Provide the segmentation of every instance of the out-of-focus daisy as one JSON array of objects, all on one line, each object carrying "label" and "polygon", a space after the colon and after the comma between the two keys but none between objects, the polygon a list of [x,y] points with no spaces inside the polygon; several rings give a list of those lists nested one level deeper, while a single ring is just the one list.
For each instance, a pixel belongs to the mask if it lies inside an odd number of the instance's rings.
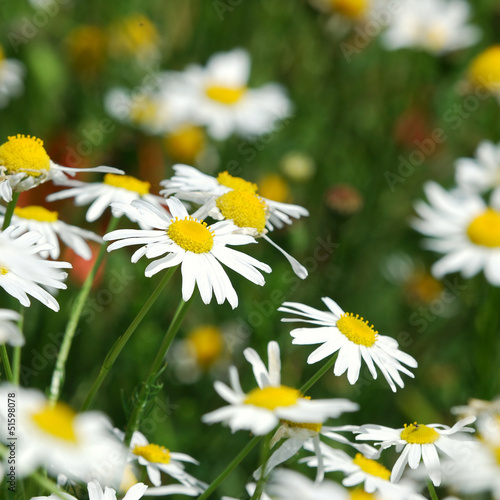
[{"label": "out-of-focus daisy", "polygon": [[[248,483],[245,487],[246,491],[249,496],[249,498],[251,498],[255,491],[257,485],[254,483]],[[261,497],[260,495],[259,500],[272,500],[270,496],[265,492],[262,492]],[[222,500],[239,500],[241,499],[236,499],[232,497],[227,497],[225,496],[220,499]]]},{"label": "out-of-focus daisy", "polygon": [[334,368],[334,375],[339,376],[346,372],[349,383],[353,384],[358,380],[361,366],[361,359],[365,362],[373,378],[377,378],[376,365],[394,392],[396,391],[396,383],[400,387],[405,387],[399,371],[413,378],[414,376],[403,364],[413,368],[417,368],[417,363],[414,358],[398,349],[398,342],[391,337],[380,335],[369,322],[357,314],[345,313],[330,297],[321,298],[330,311],[321,311],[301,303],[286,302],[278,310],[282,312],[298,315],[302,318],[283,318],[283,322],[295,322],[299,321],[319,325],[314,328],[299,328],[292,330],[293,344],[305,345],[314,344],[323,344],[308,356],[308,364],[316,363],[338,351],[338,356]]},{"label": "out-of-focus daisy", "polygon": [[19,321],[20,317],[20,313],[7,309],[0,309],[0,344],[4,344],[6,343],[15,346],[22,346],[25,342],[23,334],[15,322]]},{"label": "out-of-focus daisy", "polygon": [[213,54],[204,68],[198,65],[189,65],[183,73],[165,73],[163,77],[164,85],[174,91],[178,100],[182,103],[187,121],[207,127],[209,135],[218,140],[226,140],[233,132],[245,138],[271,132],[279,121],[291,115],[292,106],[281,86],[273,83],[254,89],[248,87],[250,68],[250,56],[245,50],[236,49],[229,52]]},{"label": "out-of-focus daisy", "polygon": [[203,302],[208,304],[214,294],[219,305],[227,300],[234,309],[238,304],[238,297],[221,263],[258,285],[264,285],[264,278],[259,271],[270,272],[272,268],[241,252],[231,249],[226,245],[243,245],[256,242],[251,236],[238,233],[238,228],[229,221],[219,222],[210,226],[187,213],[183,204],[177,198],[171,198],[166,202],[171,214],[142,200],[134,200],[130,206],[123,203],[114,203],[113,207],[138,221],[150,226],[153,230],[118,230],[105,235],[104,240],[109,241],[118,240],[108,246],[108,251],[132,245],[144,245],[132,255],[132,262],[136,262],[144,255],[150,259],[160,257],[147,266],[145,275],[149,277],[167,268],[181,264],[182,279],[182,298],[186,301],[190,298],[197,284]]},{"label": "out-of-focus daisy", "polygon": [[[18,227],[20,232],[35,231],[41,233],[42,237],[39,241],[39,244],[47,243],[51,245],[52,249],[39,254],[44,258],[58,259],[60,254],[60,247],[58,237],[69,247],[73,249],[76,254],[87,260],[91,259],[92,253],[85,239],[87,239],[101,243],[103,238],[90,231],[82,229],[76,226],[69,225],[58,219],[58,212],[54,211],[50,211],[43,207],[32,205],[33,206],[19,207],[15,208],[11,224]],[[0,206],[0,221],[3,221],[4,207]]]},{"label": "out-of-focus daisy", "polygon": [[75,72],[79,75],[86,78],[92,78],[98,75],[101,71],[106,61],[108,40],[105,32],[101,27],[94,25],[79,25],[69,33],[65,40],[67,52],[72,66]]},{"label": "out-of-focus daisy", "polygon": [[159,193],[165,196],[173,194],[181,199],[198,203],[203,205],[202,212],[216,219],[230,219],[243,231],[254,236],[262,237],[276,248],[287,258],[296,274],[303,279],[308,275],[307,270],[294,258],[273,242],[265,233],[276,228],[281,228],[286,224],[292,224],[292,219],[310,215],[308,211],[303,207],[263,198],[258,195],[258,186],[241,178],[230,175],[227,171],[220,173],[216,178],[203,173],[193,167],[185,165],[174,165],[175,175],[170,179],[160,182],[166,188]]},{"label": "out-of-focus daisy", "polygon": [[435,277],[440,278],[447,274],[460,271],[464,278],[470,278],[483,269],[487,280],[495,286],[500,286],[500,197],[491,197],[489,207],[479,195],[467,195],[457,191],[448,192],[434,182],[427,182],[424,187],[425,192],[429,200],[430,204],[420,201],[415,205],[415,209],[420,218],[412,220],[412,226],[418,231],[431,238],[425,240],[424,244],[426,248],[445,255],[432,266],[431,271]]},{"label": "out-of-focus daisy", "polygon": [[[152,495],[156,496],[172,494],[184,494],[190,496],[197,496],[203,492],[207,485],[185,472],[183,462],[192,463],[198,465],[199,462],[187,454],[173,452],[157,444],[150,443],[142,433],[135,431],[131,439],[129,461],[132,462],[136,461],[141,465],[145,467],[149,478],[154,487],[147,492],[146,496]],[[165,473],[180,483],[162,486],[161,473]]]},{"label": "out-of-focus daisy", "polygon": [[417,469],[422,459],[429,477],[435,486],[440,486],[442,473],[438,450],[452,458],[459,455],[466,433],[474,432],[474,429],[466,426],[475,421],[476,417],[467,417],[460,420],[452,427],[440,424],[428,424],[428,425],[413,423],[397,429],[371,424],[361,426],[356,437],[357,440],[372,441],[383,449],[395,446],[397,452],[401,453],[392,470],[391,481],[398,482],[407,464],[413,469]]},{"label": "out-of-focus daisy", "polygon": [[[128,205],[135,200],[141,199],[160,209],[165,202],[164,198],[150,193],[150,183],[128,175],[117,175],[109,173],[104,176],[103,182],[90,183],[78,182],[71,183],[74,187],[51,194],[47,197],[47,201],[54,201],[74,197],[75,206],[84,206],[90,204],[86,214],[86,221],[92,222],[98,219],[113,202],[121,202]],[[124,213],[115,207],[112,207],[113,216],[119,217]],[[137,220],[129,219],[133,222],[138,222]],[[129,218],[132,216],[127,214]]]},{"label": "out-of-focus daisy", "polygon": [[23,81],[25,70],[24,65],[19,61],[15,59],[6,59],[3,48],[0,44],[0,109],[7,105],[11,97],[15,97],[21,94],[24,89]]},{"label": "out-of-focus daisy", "polygon": [[382,39],[386,47],[392,50],[404,48],[413,48],[422,49],[435,54],[443,54],[467,47],[476,43],[481,35],[479,28],[468,24],[471,15],[469,2],[462,0],[406,0],[392,15],[388,30],[384,33]]},{"label": "out-of-focus daisy", "polygon": [[203,416],[202,420],[209,424],[220,422],[226,422],[233,432],[246,428],[256,435],[268,434],[281,420],[305,424],[322,424],[326,419],[339,417],[343,413],[358,410],[358,405],[346,399],[335,399],[313,400],[305,398],[298,390],[281,384],[281,364],[278,344],[273,341],[268,344],[269,370],[265,367],[264,363],[253,349],[245,349],[245,356],[252,366],[258,387],[245,394],[242,390],[237,369],[232,365],[229,372],[231,388],[219,381],[215,382],[214,386],[219,395],[230,404]]},{"label": "out-of-focus daisy", "polygon": [[460,158],[455,162],[456,172],[455,176],[458,187],[468,193],[484,193],[493,190],[492,196],[500,205],[500,144],[496,145],[490,141],[483,141],[479,145],[476,151],[475,158]]},{"label": "out-of-focus daisy", "polygon": [[12,191],[21,192],[33,188],[51,179],[56,184],[64,184],[68,182],[67,174],[72,176],[78,172],[99,172],[120,174],[124,172],[113,167],[103,166],[91,168],[70,168],[55,164],[49,157],[43,146],[43,141],[35,137],[20,135],[8,137],[8,141],[0,145],[0,197],[7,202],[12,201]]},{"label": "out-of-focus daisy", "polygon": [[500,45],[493,45],[482,52],[473,59],[469,66],[468,73],[468,79],[474,86],[484,88],[496,95],[500,99]]},{"label": "out-of-focus daisy", "polygon": [[198,163],[206,151],[207,146],[206,135],[203,129],[196,125],[185,123],[174,128],[165,136],[164,141],[165,148],[170,157],[177,161],[188,163]]},{"label": "out-of-focus daisy", "polygon": [[42,234],[34,231],[25,232],[18,227],[10,226],[4,231],[0,233],[0,287],[4,288],[6,292],[15,297],[23,306],[30,307],[29,295],[38,300],[54,311],[59,311],[59,305],[55,298],[44,288],[66,289],[66,285],[62,282],[68,275],[60,269],[71,268],[71,264],[65,262],[49,261],[41,258],[40,254],[51,250],[52,246],[47,243],[38,243],[42,238]]},{"label": "out-of-focus daisy", "polygon": [[[92,478],[93,472],[102,473],[101,469],[110,469],[110,466],[125,463],[125,450],[122,444],[112,435],[110,422],[106,416],[98,412],[89,412],[78,414],[65,404],[59,402],[52,406],[40,391],[22,388],[8,384],[1,384],[0,389],[2,400],[7,401],[7,394],[14,393],[16,405],[16,472],[19,477],[25,477],[41,466],[47,467],[52,475],[63,474],[72,479]],[[8,443],[9,434],[7,424],[7,405],[0,409],[0,419],[1,427],[0,434],[2,442]]]}]

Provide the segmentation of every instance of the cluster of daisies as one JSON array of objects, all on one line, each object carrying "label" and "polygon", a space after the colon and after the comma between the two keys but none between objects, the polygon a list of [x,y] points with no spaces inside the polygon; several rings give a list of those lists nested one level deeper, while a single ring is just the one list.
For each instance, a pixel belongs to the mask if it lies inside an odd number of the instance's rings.
[{"label": "cluster of daisies", "polygon": [[425,247],[444,255],[430,268],[434,276],[440,278],[449,273],[460,272],[464,278],[469,278],[482,271],[490,284],[500,287],[500,146],[488,141],[484,141],[479,144],[474,158],[459,158],[455,164],[455,176],[456,186],[447,191],[435,182],[427,182],[424,188],[429,203],[419,201],[414,207],[419,217],[413,220],[413,227],[427,237],[423,243]]}]

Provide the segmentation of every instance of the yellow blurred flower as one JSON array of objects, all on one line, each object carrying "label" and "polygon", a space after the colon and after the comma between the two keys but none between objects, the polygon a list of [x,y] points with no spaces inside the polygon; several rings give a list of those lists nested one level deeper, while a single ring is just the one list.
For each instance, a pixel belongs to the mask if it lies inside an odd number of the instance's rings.
[{"label": "yellow blurred flower", "polygon": [[174,160],[188,164],[196,163],[196,159],[204,149],[206,145],[206,136],[204,130],[198,126],[189,124],[185,124],[175,129],[164,138],[164,145],[167,152]]},{"label": "yellow blurred flower", "polygon": [[71,62],[76,72],[82,76],[93,77],[97,75],[101,70],[106,60],[107,52],[107,46],[108,40],[105,32],[101,27],[90,25],[80,25],[69,33],[66,39],[67,52]]},{"label": "yellow blurred flower", "polygon": [[289,187],[285,179],[281,176],[277,174],[268,174],[263,176],[259,182],[259,192],[262,197],[276,201],[281,202],[287,202],[290,197],[290,192]]},{"label": "yellow blurred flower", "polygon": [[303,153],[297,152],[289,152],[282,159],[280,165],[281,170],[287,177],[296,182],[307,182],[314,176],[316,169],[314,161],[311,157]]},{"label": "yellow blurred flower", "polygon": [[493,45],[479,54],[475,59],[473,59],[469,67],[468,76],[471,83],[475,85],[484,87],[492,92],[500,92],[500,45]]},{"label": "yellow blurred flower", "polygon": [[364,17],[369,8],[369,4],[368,0],[330,0],[330,3],[334,11],[335,11],[349,18],[356,19]]},{"label": "yellow blurred flower", "polygon": [[186,344],[190,353],[196,360],[199,367],[206,369],[213,365],[219,358],[223,351],[224,343],[222,332],[219,328],[213,325],[203,325],[196,328],[189,333],[186,339]]}]

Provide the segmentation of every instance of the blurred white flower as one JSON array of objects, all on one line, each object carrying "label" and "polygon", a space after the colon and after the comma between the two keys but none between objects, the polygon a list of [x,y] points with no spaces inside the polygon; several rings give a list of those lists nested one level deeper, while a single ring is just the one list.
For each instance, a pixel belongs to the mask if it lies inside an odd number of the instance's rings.
[{"label": "blurred white flower", "polygon": [[23,78],[24,80],[25,69],[24,64],[15,59],[6,59],[2,46],[0,44],[0,109],[6,106],[11,98],[20,95],[24,89]]},{"label": "blurred white flower", "polygon": [[0,309],[0,344],[4,344],[6,343],[15,346],[22,346],[25,342],[23,334],[15,322],[19,321],[20,315],[18,312],[7,309]]}]

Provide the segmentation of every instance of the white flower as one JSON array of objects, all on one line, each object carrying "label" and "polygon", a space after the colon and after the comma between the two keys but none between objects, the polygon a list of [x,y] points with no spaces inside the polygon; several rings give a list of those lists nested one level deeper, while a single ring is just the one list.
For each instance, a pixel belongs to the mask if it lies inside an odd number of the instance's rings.
[{"label": "white flower", "polygon": [[[84,259],[89,260],[92,256],[92,251],[84,239],[87,239],[102,243],[102,238],[96,234],[90,231],[82,229],[76,226],[69,225],[58,219],[58,212],[48,210],[41,206],[28,206],[24,207],[16,207],[12,219],[11,224],[18,227],[19,232],[37,231],[42,235],[38,244],[50,244],[52,248],[48,251],[40,252],[41,257],[55,259],[59,258],[60,254],[60,247],[58,237],[69,247],[73,249],[75,253]],[[5,208],[0,205],[0,213],[5,214]],[[3,221],[3,216],[0,216],[0,221]]]},{"label": "white flower", "polygon": [[322,360],[338,351],[338,356],[334,368],[334,375],[339,376],[346,372],[349,383],[353,384],[358,380],[361,366],[361,359],[365,362],[373,378],[377,378],[376,365],[395,393],[397,384],[400,388],[405,386],[399,372],[402,372],[413,378],[415,376],[405,367],[401,363],[413,368],[417,368],[417,363],[413,357],[399,350],[397,341],[390,337],[381,335],[361,317],[352,313],[345,313],[330,297],[321,298],[330,311],[326,312],[299,303],[285,302],[279,311],[298,315],[307,319],[297,318],[283,318],[283,322],[293,322],[300,321],[320,325],[315,328],[298,328],[291,331],[291,335],[294,339],[292,343],[301,345],[318,344],[323,344],[310,354],[307,361],[309,365]]},{"label": "white flower", "polygon": [[[254,493],[256,488],[256,484],[254,483],[248,483],[245,487],[246,490],[249,496],[250,499]],[[259,498],[259,500],[272,500],[270,496],[263,492]],[[239,500],[232,497],[228,497],[224,496],[221,500]]]},{"label": "white flower", "polygon": [[7,105],[11,97],[15,97],[21,94],[24,89],[23,80],[25,72],[24,64],[15,59],[6,59],[2,46],[0,44],[0,109]]},{"label": "white flower", "polygon": [[478,28],[467,24],[471,15],[469,3],[464,0],[405,0],[399,9],[393,12],[389,27],[382,37],[383,42],[388,49],[413,48],[422,49],[437,55],[447,53],[473,45],[479,40],[481,33]]},{"label": "white flower", "polygon": [[420,201],[415,205],[415,209],[420,218],[412,220],[412,226],[418,231],[431,238],[424,241],[424,247],[446,255],[432,266],[431,271],[435,277],[440,278],[447,274],[460,271],[464,278],[470,278],[483,269],[487,280],[495,286],[500,286],[500,198],[492,197],[489,207],[479,195],[467,195],[457,191],[448,192],[434,182],[427,182],[424,187],[425,192],[431,204]]},{"label": "white flower", "polygon": [[379,425],[369,424],[361,426],[356,437],[356,440],[373,441],[383,449],[395,446],[397,452],[401,453],[392,470],[391,481],[398,482],[407,464],[413,469],[417,469],[422,459],[428,475],[435,486],[440,486],[442,473],[438,450],[451,458],[460,455],[460,451],[464,443],[464,437],[463,433],[474,432],[474,429],[465,426],[475,421],[475,417],[467,417],[457,422],[452,428],[441,424],[430,424],[426,425],[414,423],[399,429],[394,429]]},{"label": "white flower", "polygon": [[281,228],[286,224],[292,224],[292,219],[310,215],[308,211],[301,206],[279,202],[260,197],[257,192],[258,186],[241,178],[232,176],[226,171],[219,174],[216,178],[203,173],[191,166],[178,164],[173,166],[175,174],[172,178],[159,183],[166,188],[159,193],[165,196],[173,194],[181,199],[202,204],[201,212],[219,220],[224,219],[231,219],[242,231],[255,236],[261,236],[281,252],[291,264],[294,271],[300,278],[305,279],[308,274],[307,270],[291,256],[272,241],[266,234],[275,228]]},{"label": "white flower", "polygon": [[248,81],[250,70],[250,56],[245,50],[235,49],[229,52],[214,54],[209,60],[205,68],[198,65],[189,65],[183,73],[165,73],[162,77],[163,83],[167,88],[165,94],[174,92],[179,105],[184,108],[184,117],[186,121],[207,127],[209,135],[218,140],[226,140],[233,132],[245,138],[271,132],[278,121],[290,116],[292,107],[281,85],[271,83],[255,89],[248,88]]},{"label": "white flower", "polygon": [[98,172],[122,174],[124,172],[113,167],[103,166],[91,168],[71,168],[62,166],[55,163],[50,159],[43,146],[43,141],[34,137],[19,135],[8,137],[8,141],[0,145],[0,197],[7,202],[12,201],[12,191],[21,192],[33,188],[51,179],[56,184],[65,184],[69,182],[67,175],[73,176],[78,172]]},{"label": "white flower", "polygon": [[148,258],[160,257],[147,266],[145,275],[149,277],[167,268],[181,264],[182,280],[182,297],[186,302],[192,295],[196,284],[204,303],[208,304],[214,294],[219,305],[227,300],[234,309],[238,304],[238,297],[221,263],[258,285],[264,285],[264,279],[259,270],[270,272],[270,267],[243,253],[230,248],[225,245],[243,245],[256,242],[251,236],[237,233],[237,227],[229,221],[220,222],[210,226],[188,214],[182,203],[175,197],[166,201],[171,214],[142,200],[134,200],[130,206],[119,202],[112,205],[117,209],[156,229],[150,230],[118,230],[105,235],[104,241],[117,240],[108,247],[108,251],[132,245],[144,245],[132,255],[132,262],[136,262],[144,255]]},{"label": "white flower", "polygon": [[246,428],[256,435],[268,434],[280,421],[288,421],[305,424],[321,424],[328,418],[335,418],[346,412],[358,410],[358,405],[346,399],[335,399],[313,400],[307,399],[296,389],[281,384],[281,364],[278,344],[273,341],[268,344],[269,368],[267,370],[261,359],[253,349],[246,349],[244,353],[247,360],[251,363],[258,387],[245,394],[241,387],[237,370],[234,366],[230,367],[229,373],[231,388],[219,381],[215,382],[214,386],[219,395],[230,404],[203,416],[202,419],[205,423],[226,422],[233,432]]},{"label": "white flower", "polygon": [[[146,467],[147,473],[151,482],[156,488],[150,488],[146,495],[153,495],[182,494],[190,496],[197,496],[203,492],[207,485],[193,477],[184,470],[183,462],[198,464],[200,463],[187,454],[172,452],[164,447],[156,444],[151,444],[142,433],[135,431],[132,437],[130,445],[131,454],[129,456],[129,461],[138,461],[139,464]],[[162,486],[161,475],[162,472],[167,474],[182,484],[173,484]]]},{"label": "white flower", "polygon": [[21,331],[17,325],[13,322],[19,321],[20,317],[20,313],[7,309],[0,309],[0,344],[3,344],[7,343],[14,346],[24,346],[25,340]]},{"label": "white flower", "polygon": [[67,273],[59,270],[63,268],[72,268],[71,264],[66,262],[48,261],[40,257],[40,253],[51,250],[52,246],[47,243],[39,244],[43,234],[34,231],[24,232],[17,227],[11,226],[0,233],[0,286],[17,299],[23,306],[30,307],[29,295],[35,298],[54,311],[59,311],[59,305],[55,298],[41,286],[48,288],[66,289],[66,285],[62,281],[67,277]]},{"label": "white flower", "polygon": [[[98,412],[89,412],[78,414],[68,406],[59,402],[52,406],[40,390],[26,389],[4,383],[0,387],[0,400],[6,403],[0,408],[0,438],[3,443],[11,445],[11,438],[15,436],[16,472],[18,477],[24,477],[32,473],[39,467],[46,467],[51,475],[56,476],[61,473],[74,480],[89,480],[102,475],[104,470],[109,475],[110,468],[114,473],[119,469],[119,465],[125,463],[125,450],[122,444],[112,435],[110,423],[106,416]],[[7,426],[8,411],[7,400],[15,403],[16,423],[14,431]],[[109,479],[120,479],[115,477]]]},{"label": "white flower", "polygon": [[[164,198],[150,194],[150,183],[128,175],[117,175],[109,173],[104,176],[103,182],[88,183],[80,182],[73,182],[71,188],[50,194],[47,198],[47,201],[54,201],[74,197],[75,205],[80,206],[84,206],[90,204],[86,214],[86,220],[89,222],[95,222],[113,202],[120,202],[129,205],[132,201],[140,199],[144,200],[157,207],[161,207],[165,202]],[[116,208],[112,208],[113,217],[122,217],[123,212]],[[143,229],[150,228],[140,224]],[[131,218],[132,222],[138,221]],[[128,214],[129,218],[132,214]]]},{"label": "white flower", "polygon": [[497,204],[500,204],[500,144],[496,145],[490,141],[483,141],[479,145],[476,151],[476,158],[459,158],[456,162],[456,180],[458,187],[468,193],[477,194],[481,194],[493,190],[492,196]]}]

